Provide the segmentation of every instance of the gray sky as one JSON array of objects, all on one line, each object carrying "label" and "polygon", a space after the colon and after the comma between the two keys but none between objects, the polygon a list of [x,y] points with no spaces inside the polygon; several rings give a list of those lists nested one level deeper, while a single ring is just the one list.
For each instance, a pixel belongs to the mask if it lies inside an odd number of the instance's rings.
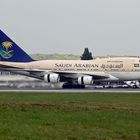
[{"label": "gray sky", "polygon": [[94,55],[140,55],[140,0],[20,0],[0,0],[0,28],[14,40],[18,45],[22,46],[23,49],[29,53],[66,53],[81,54],[86,46],[87,46]]}]

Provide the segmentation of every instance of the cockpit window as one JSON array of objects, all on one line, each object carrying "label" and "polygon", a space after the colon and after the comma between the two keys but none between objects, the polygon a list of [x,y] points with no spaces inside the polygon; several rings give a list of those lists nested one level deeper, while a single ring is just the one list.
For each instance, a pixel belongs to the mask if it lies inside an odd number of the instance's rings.
[{"label": "cockpit window", "polygon": [[139,67],[139,64],[134,64],[134,67]]}]

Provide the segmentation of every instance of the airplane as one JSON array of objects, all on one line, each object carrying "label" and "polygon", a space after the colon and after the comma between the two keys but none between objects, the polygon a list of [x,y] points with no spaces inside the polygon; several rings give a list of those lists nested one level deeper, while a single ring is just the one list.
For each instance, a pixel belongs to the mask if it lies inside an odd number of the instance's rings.
[{"label": "airplane", "polygon": [[14,73],[31,77],[39,79],[51,84],[63,83],[62,89],[63,88],[84,88],[88,85],[92,85],[99,82],[123,81],[129,81],[140,80],[140,58],[132,57],[123,57],[107,58],[103,58],[91,60],[34,60],[14,42],[3,32],[0,29],[0,70],[3,71],[8,71]]}]

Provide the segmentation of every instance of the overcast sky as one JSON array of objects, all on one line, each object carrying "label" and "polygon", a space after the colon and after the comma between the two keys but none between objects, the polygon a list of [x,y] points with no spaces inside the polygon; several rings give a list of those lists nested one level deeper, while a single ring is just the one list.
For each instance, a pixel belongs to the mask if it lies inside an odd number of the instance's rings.
[{"label": "overcast sky", "polygon": [[26,51],[29,53],[66,53],[81,54],[86,46],[95,55],[140,55],[140,0],[0,0],[0,29],[4,31],[8,35],[19,45]]}]

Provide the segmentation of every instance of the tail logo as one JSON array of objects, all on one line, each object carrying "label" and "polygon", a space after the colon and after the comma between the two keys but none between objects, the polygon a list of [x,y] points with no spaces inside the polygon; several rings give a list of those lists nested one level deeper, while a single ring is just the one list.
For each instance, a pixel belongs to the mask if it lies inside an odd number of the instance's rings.
[{"label": "tail logo", "polygon": [[9,41],[5,41],[1,43],[3,44],[0,45],[0,54],[2,58],[8,59],[12,57],[13,55],[13,50],[10,49],[13,47],[13,43]]}]

